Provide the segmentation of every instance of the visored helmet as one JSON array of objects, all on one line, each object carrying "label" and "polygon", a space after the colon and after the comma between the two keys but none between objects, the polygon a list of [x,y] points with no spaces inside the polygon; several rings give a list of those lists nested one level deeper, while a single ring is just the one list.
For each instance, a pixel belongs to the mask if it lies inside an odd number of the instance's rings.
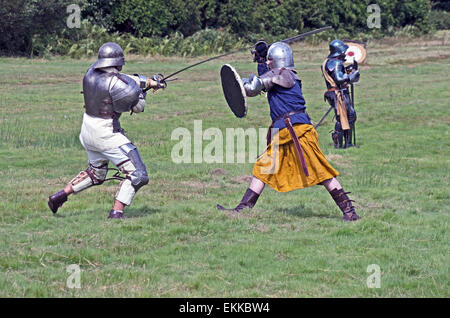
[{"label": "visored helmet", "polygon": [[334,40],[330,43],[329,47],[330,51],[329,58],[336,57],[337,57],[345,53],[349,47],[349,46],[344,43],[343,41],[339,40]]},{"label": "visored helmet", "polygon": [[294,69],[294,65],[293,54],[291,47],[287,44],[282,42],[274,42],[269,48],[267,55],[267,59],[272,61],[270,65],[271,69],[281,68]]},{"label": "visored helmet", "polygon": [[95,69],[114,66],[121,66],[125,64],[124,54],[122,49],[117,43],[113,42],[107,42],[100,47],[98,54],[98,59],[95,65]]}]

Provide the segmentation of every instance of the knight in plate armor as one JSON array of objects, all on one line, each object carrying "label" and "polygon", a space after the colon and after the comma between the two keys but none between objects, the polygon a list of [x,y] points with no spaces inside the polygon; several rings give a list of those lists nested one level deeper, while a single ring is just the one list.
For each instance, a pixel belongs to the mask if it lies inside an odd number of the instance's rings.
[{"label": "knight in plate armor", "polygon": [[336,178],[338,173],[328,162],[319,147],[317,134],[306,111],[306,103],[302,93],[302,85],[300,77],[295,69],[292,48],[284,42],[276,42],[269,46],[261,40],[253,47],[254,61],[258,63],[258,76],[252,75],[242,80],[246,95],[250,97],[258,95],[262,92],[266,92],[270,108],[270,115],[272,119],[272,124],[269,128],[267,139],[267,149],[258,159],[253,168],[251,182],[241,201],[235,208],[227,209],[220,205],[216,207],[223,211],[239,212],[244,209],[253,208],[266,184],[279,192],[286,192],[319,184],[326,188],[344,215],[342,221],[354,221],[360,218],[356,213],[352,202]]},{"label": "knight in plate armor", "polygon": [[324,97],[330,105],[334,107],[336,120],[335,128],[332,134],[332,138],[335,148],[348,148],[353,146],[352,138],[355,122],[357,118],[352,99],[350,96],[349,86],[358,81],[360,76],[356,61],[353,64],[346,67],[344,63],[348,46],[342,40],[333,40],[329,46],[330,52],[327,58],[322,65],[322,71],[327,87]]},{"label": "knight in plate armor", "polygon": [[146,91],[151,88],[155,90],[164,88],[168,85],[156,75],[150,78],[139,74],[129,75],[121,73],[125,60],[123,50],[117,43],[107,42],[100,47],[98,54],[98,60],[89,67],[83,79],[83,90],[85,109],[79,138],[88,155],[88,167],[69,182],[63,189],[49,197],[48,206],[54,214],[72,194],[76,194],[90,187],[102,184],[107,176],[109,162],[113,163],[124,176],[115,197],[114,204],[107,218],[123,218],[124,207],[130,205],[137,191],[149,182],[149,178],[146,167],[137,148],[130,140],[121,127],[119,119],[122,113],[128,112],[135,113],[140,113],[144,111],[146,104]]}]

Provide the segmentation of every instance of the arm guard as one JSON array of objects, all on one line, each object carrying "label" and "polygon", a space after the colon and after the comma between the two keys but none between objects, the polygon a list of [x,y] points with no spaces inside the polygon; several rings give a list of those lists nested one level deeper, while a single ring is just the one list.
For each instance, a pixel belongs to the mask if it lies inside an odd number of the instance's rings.
[{"label": "arm guard", "polygon": [[349,74],[347,74],[346,69],[343,62],[335,59],[331,59],[327,64],[327,69],[329,73],[337,85],[341,87],[341,86],[355,82],[359,81],[359,74],[360,76],[359,70],[357,70]]},{"label": "arm guard", "polygon": [[247,96],[252,97],[256,96],[261,93],[262,90],[264,90],[264,86],[263,83],[259,77],[257,77],[253,74],[248,78],[244,78],[242,79],[244,88]]},{"label": "arm guard", "polygon": [[143,112],[145,108],[146,104],[146,102],[145,97],[146,93],[141,93],[139,96],[139,100],[137,104],[136,105],[132,107],[132,112],[135,113]]},{"label": "arm guard", "polygon": [[140,74],[134,74],[135,77],[136,75],[139,79],[139,87],[143,89],[147,87],[147,80],[148,78]]}]

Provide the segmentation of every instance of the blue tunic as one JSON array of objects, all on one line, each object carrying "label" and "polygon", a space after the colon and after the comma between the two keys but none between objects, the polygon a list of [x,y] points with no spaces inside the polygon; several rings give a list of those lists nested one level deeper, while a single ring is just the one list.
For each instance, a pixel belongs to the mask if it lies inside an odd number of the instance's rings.
[{"label": "blue tunic", "polygon": [[[291,88],[285,88],[275,84],[267,93],[268,100],[270,107],[270,114],[272,121],[281,116],[289,112],[306,110],[306,103],[302,93],[301,81],[297,80],[295,85]],[[290,117],[292,124],[311,124],[310,119],[306,112],[292,115]],[[260,76],[269,70],[266,64],[258,64],[258,75]],[[284,123],[284,119],[283,118],[276,121],[273,125],[274,128],[282,129],[286,127]]]}]

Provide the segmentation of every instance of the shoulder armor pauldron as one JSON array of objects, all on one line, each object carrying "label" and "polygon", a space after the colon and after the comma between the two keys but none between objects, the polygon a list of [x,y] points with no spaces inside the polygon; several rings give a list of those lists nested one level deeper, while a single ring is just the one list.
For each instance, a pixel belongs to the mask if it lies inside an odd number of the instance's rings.
[{"label": "shoulder armor pauldron", "polygon": [[344,62],[338,59],[330,59],[326,64],[326,69],[328,73],[334,81],[336,85],[340,87],[348,82],[349,82],[349,78],[345,70],[345,67]]},{"label": "shoulder armor pauldron", "polygon": [[114,111],[120,113],[128,111],[139,102],[139,96],[142,91],[134,79],[124,74],[116,74],[111,82],[109,92],[112,100],[113,106]]},{"label": "shoulder armor pauldron", "polygon": [[295,85],[296,81],[300,79],[294,71],[288,69],[282,68],[277,69],[273,69],[263,74],[260,78],[264,85],[266,92],[276,84],[285,88],[291,88]]},{"label": "shoulder armor pauldron", "polygon": [[332,72],[334,70],[342,64],[343,66],[343,62],[337,59],[329,59],[326,64],[326,69],[328,72]]}]

